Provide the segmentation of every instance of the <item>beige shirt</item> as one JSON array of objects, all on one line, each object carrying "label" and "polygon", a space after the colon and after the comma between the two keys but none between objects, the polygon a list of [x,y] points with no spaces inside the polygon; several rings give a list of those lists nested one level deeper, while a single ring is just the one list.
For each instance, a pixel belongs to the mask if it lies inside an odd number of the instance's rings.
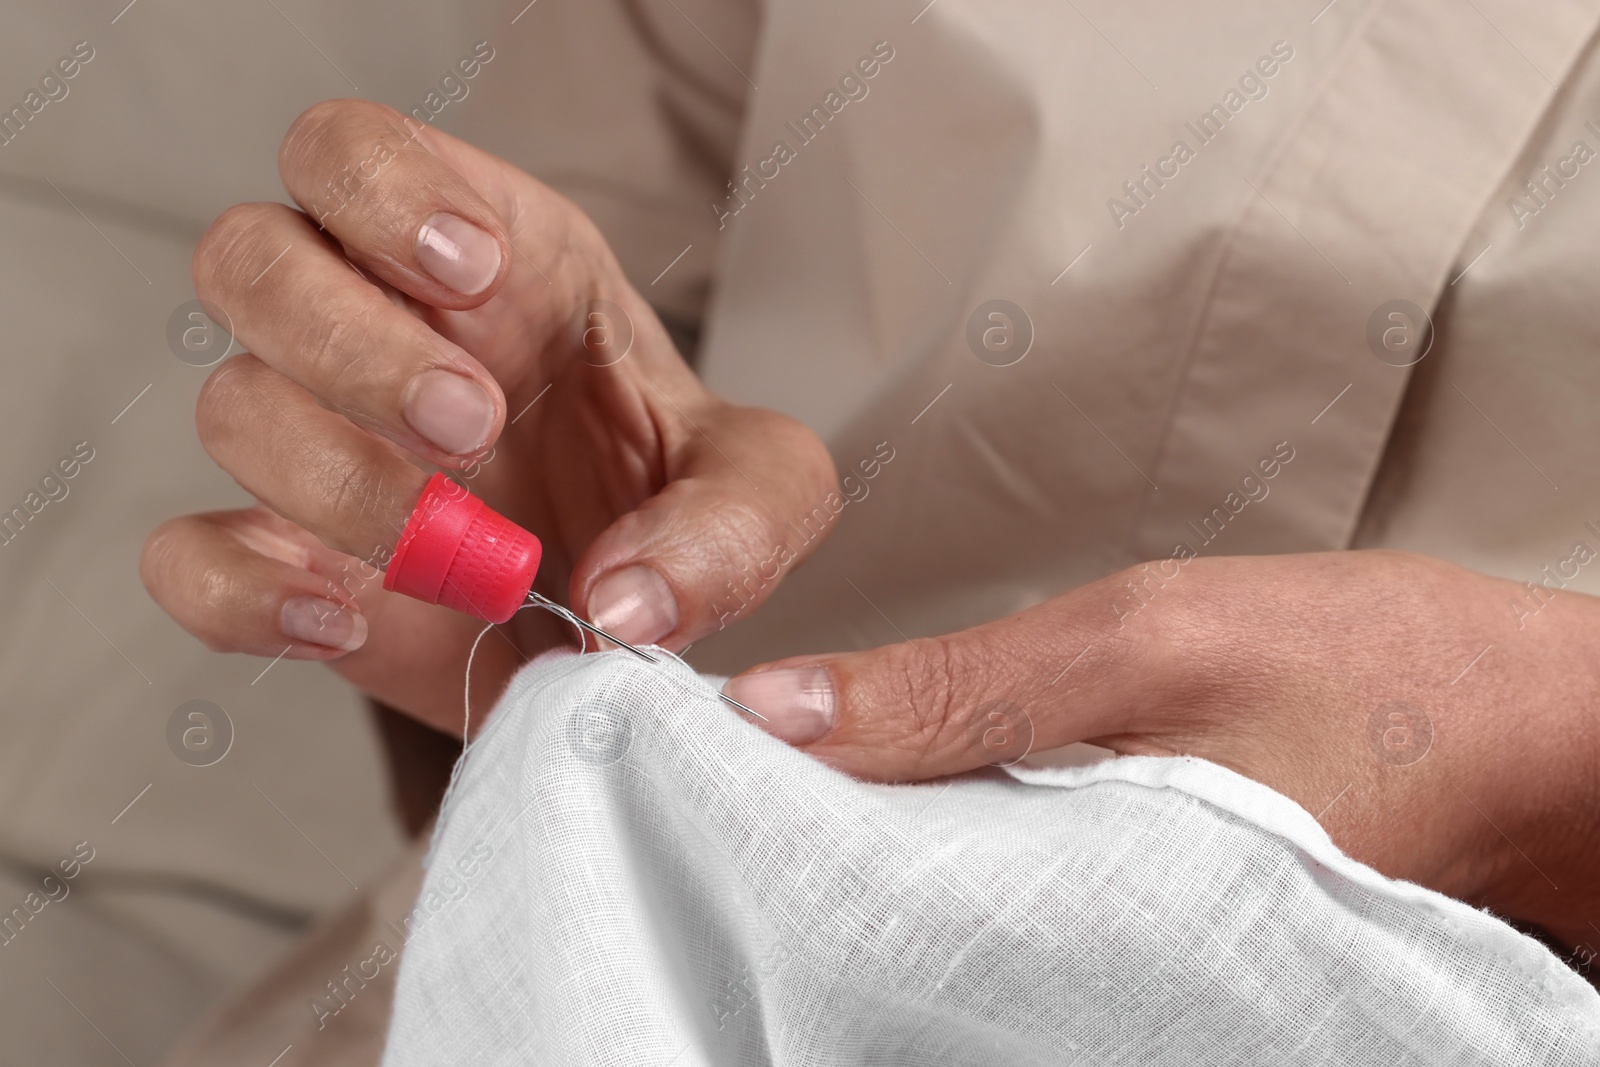
[{"label": "beige shirt", "polygon": [[[1590,45],[1600,3],[1339,2],[1290,14],[1272,3],[1143,6],[943,1],[889,5],[766,3],[706,3],[533,8],[493,102],[552,101],[513,125],[494,107],[471,112],[464,131],[567,190],[600,219],[640,288],[672,313],[705,317],[704,376],[726,396],[796,414],[826,435],[846,484],[833,537],[752,620],[733,593],[718,606],[741,625],[697,648],[701,664],[728,671],[774,656],[866,646],[973,625],[1136,562],[1185,556],[1382,547],[1416,550],[1501,576],[1600,590],[1576,545],[1600,552],[1600,513],[1586,448],[1600,420],[1594,314],[1579,287],[1598,278],[1590,226],[1600,195],[1600,71]],[[1009,301],[1026,316],[990,320],[993,300]]]},{"label": "beige shirt", "polygon": [[[565,190],[598,219],[638,287],[684,333],[701,332],[700,368],[724,395],[794,413],[826,435],[846,482],[830,540],[754,618],[731,596],[717,605],[739,624],[694,649],[700,665],[725,671],[778,655],[873,645],[979,623],[1133,563],[1189,552],[1233,554],[1382,546],[1417,550],[1508,577],[1597,592],[1600,514],[1585,443],[1595,437],[1594,219],[1600,203],[1600,69],[1592,50],[1598,0],[1312,0],[1299,10],[1255,0],[1205,5],[943,0],[849,3],[734,0],[510,0],[481,21],[472,2],[399,19],[379,3],[330,10],[283,0],[281,7],[171,13],[140,3],[111,24],[102,10],[69,4],[84,29],[39,14],[1,51],[32,72],[87,35],[101,53],[16,145],[0,149],[13,258],[14,317],[30,324],[36,388],[13,388],[7,451],[30,471],[53,459],[62,426],[101,426],[105,447],[67,507],[85,509],[2,577],[31,598],[5,634],[12,691],[28,693],[5,718],[7,850],[43,864],[84,835],[104,851],[92,869],[187,874],[320,915],[348,886],[305,842],[333,855],[364,897],[190,1044],[184,1062],[358,1063],[350,1041],[321,1032],[309,1003],[404,905],[403,877],[385,899],[372,876],[394,846],[361,848],[375,802],[350,806],[337,771],[357,751],[364,782],[376,776],[370,752],[322,733],[331,686],[286,663],[252,688],[258,665],[205,656],[140,596],[131,568],[145,528],[176,509],[236,504],[194,445],[186,414],[203,375],[166,361],[158,331],[186,288],[187,246],[228,202],[276,193],[271,153],[291,117],[315,99],[356,92],[410,110],[479,38],[496,57],[436,121]],[[95,987],[94,926],[58,943],[70,910],[39,924],[34,950],[77,978],[63,990],[98,1024],[139,994],[114,1036],[143,1062],[200,995],[260,959],[282,934],[233,920],[224,939],[187,920],[182,900],[143,890],[118,908],[117,970]],[[240,758],[211,778],[171,760],[156,723],[183,698],[225,692],[241,724]],[[81,1039],[82,1059],[120,1060],[32,970],[4,988]],[[33,574],[53,575],[154,684],[157,696],[87,629],[72,643],[50,638],[82,620]],[[376,982],[335,1026],[360,1026],[374,1060],[383,992]],[[150,289],[85,225],[77,207],[153,279]],[[106,421],[153,376],[145,411]],[[114,362],[132,336],[156,361]],[[152,780],[156,786],[113,828],[107,819]],[[183,974],[162,980],[143,963],[171,956]],[[1536,628],[1536,597],[1506,606]],[[1436,323],[1426,355],[1415,312]]]}]

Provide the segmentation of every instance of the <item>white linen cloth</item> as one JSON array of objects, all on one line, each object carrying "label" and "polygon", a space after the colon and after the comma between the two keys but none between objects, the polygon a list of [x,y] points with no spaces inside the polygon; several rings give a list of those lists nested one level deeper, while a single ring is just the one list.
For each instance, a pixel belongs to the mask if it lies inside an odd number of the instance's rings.
[{"label": "white linen cloth", "polygon": [[1600,1063],[1600,996],[1540,945],[1489,915],[1420,887],[1390,880],[1341,854],[1306,811],[1265,787],[1200,759],[1123,758],[1076,770],[993,769],[951,781],[905,786],[862,784],[768,737],[716,699],[713,684],[671,659],[654,666],[620,653],[545,656],[523,669],[467,755],[444,813],[406,945],[384,1064],[876,1065],[1077,1064],[1579,1065]]}]

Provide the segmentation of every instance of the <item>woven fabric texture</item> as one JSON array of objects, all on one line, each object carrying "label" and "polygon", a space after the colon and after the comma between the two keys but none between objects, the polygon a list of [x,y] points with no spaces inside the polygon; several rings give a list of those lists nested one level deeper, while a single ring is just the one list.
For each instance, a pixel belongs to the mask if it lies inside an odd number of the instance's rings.
[{"label": "woven fabric texture", "polygon": [[1540,945],[1491,916],[1421,888],[1387,879],[1341,854],[1310,815],[1286,798],[1218,766],[1192,759],[1124,758],[1077,770],[997,769],[938,783],[890,787],[855,781],[769,738],[716,699],[714,685],[675,661],[654,665],[613,653],[545,656],[522,671],[459,769],[408,930],[385,1063],[505,1065],[1122,1065],[1600,1065],[1600,996]]}]

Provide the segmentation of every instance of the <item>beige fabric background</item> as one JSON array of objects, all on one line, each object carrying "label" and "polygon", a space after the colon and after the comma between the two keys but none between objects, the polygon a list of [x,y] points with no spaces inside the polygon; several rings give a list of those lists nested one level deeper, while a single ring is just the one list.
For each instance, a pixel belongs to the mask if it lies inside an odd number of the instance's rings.
[{"label": "beige fabric background", "polygon": [[[275,147],[293,116],[315,100],[355,92],[286,18],[360,76],[361,91],[399,104],[421,95],[479,36],[483,4],[386,3],[213,5],[143,0],[131,7],[80,2],[9,4],[0,36],[0,99],[13,104],[77,41],[88,40],[96,56],[0,155],[0,313],[6,350],[0,396],[0,498],[9,510],[75,442],[88,440],[96,456],[13,542],[0,547],[0,910],[8,913],[79,840],[96,850],[64,901],[49,904],[0,950],[0,1063],[153,1064],[186,1024],[224,993],[259,974],[309,926],[380,875],[401,849],[374,734],[357,699],[314,664],[279,663],[255,682],[267,661],[211,654],[169,622],[142,591],[135,566],[144,535],[163,518],[183,511],[238,506],[245,498],[199,449],[191,415],[204,372],[178,361],[164,339],[168,314],[190,298],[189,251],[209,220],[235,200],[278,198]],[[202,769],[181,763],[166,747],[166,720],[179,704],[198,697],[221,705],[237,732],[230,753]]]},{"label": "beige fabric background", "polygon": [[[1589,165],[1519,228],[1505,201],[1540,166],[1564,157],[1600,109],[1594,2],[1348,0],[1296,10],[1258,0],[1208,7],[972,0],[870,4],[755,0],[268,3],[71,2],[13,9],[0,42],[0,102],[16,99],[79,39],[97,56],[0,157],[6,373],[0,396],[0,502],[18,501],[56,459],[87,439],[97,457],[1,556],[0,907],[8,908],[80,839],[97,851],[65,902],[50,905],[0,952],[0,1060],[153,1063],[185,1024],[281,958],[264,991],[211,1018],[212,1062],[353,1060],[345,1037],[315,1036],[304,993],[333,978],[415,873],[390,818],[372,732],[351,695],[312,665],[264,662],[208,654],[158,613],[139,588],[134,563],[145,532],[168,514],[242,500],[196,445],[189,411],[204,375],[167,351],[165,321],[189,293],[188,250],[208,220],[233,201],[279,198],[274,151],[291,118],[316,99],[358,94],[409,109],[480,39],[498,56],[440,123],[546,177],[597,216],[640,289],[677,321],[709,315],[701,366],[726,394],[795,413],[827,434],[843,467],[890,441],[897,455],[819,553],[758,618],[695,649],[699,665],[726,671],[768,656],[872,644],[973,624],[1140,559],[1163,556],[1281,439],[1297,458],[1205,551],[1231,553],[1379,545],[1420,550],[1493,573],[1535,581],[1600,519],[1588,446],[1598,431],[1594,229],[1600,184]],[[709,202],[882,39],[896,55],[855,101],[720,233]],[[1121,229],[1105,205],[1281,39],[1296,57]],[[1437,309],[1435,349],[1411,372],[1379,363],[1364,341],[1368,316],[1393,298]],[[222,704],[238,731],[233,751],[213,768],[191,768],[168,752],[163,730],[174,707],[196,697]],[[967,349],[967,317],[994,297],[1026,308],[1037,339],[1016,367],[989,367]],[[373,1034],[378,988],[337,1024]],[[323,951],[283,957],[320,920]],[[1600,591],[1600,569],[1585,568],[1571,587]],[[1445,684],[1477,650],[1438,668]]]}]

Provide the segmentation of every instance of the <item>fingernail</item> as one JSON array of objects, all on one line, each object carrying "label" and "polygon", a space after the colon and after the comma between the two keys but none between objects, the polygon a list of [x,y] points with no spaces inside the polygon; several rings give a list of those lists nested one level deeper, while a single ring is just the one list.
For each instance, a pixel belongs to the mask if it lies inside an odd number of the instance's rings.
[{"label": "fingernail", "polygon": [[315,644],[348,652],[360,648],[367,638],[368,625],[363,615],[353,609],[325,599],[309,596],[288,599],[281,608],[280,627],[284,635],[293,640]]},{"label": "fingernail", "polygon": [[765,671],[735,677],[724,685],[723,692],[763,716],[768,721],[757,724],[789,744],[804,745],[821,738],[833,727],[835,713],[835,692],[829,671],[822,667],[801,667]]},{"label": "fingernail", "polygon": [[405,418],[412,428],[442,450],[454,454],[467,454],[478,450],[486,443],[495,418],[495,407],[487,393],[475,382],[461,375],[434,368],[418,374],[411,382],[404,401]]},{"label": "fingernail", "polygon": [[590,594],[588,602],[589,618],[597,626],[632,644],[658,642],[672,632],[678,624],[679,612],[674,595],[663,577],[653,568],[642,565],[630,565],[610,573],[600,580]]},{"label": "fingernail", "polygon": [[459,293],[470,296],[481,292],[491,284],[499,271],[501,256],[500,244],[487,232],[457,216],[441,213],[433,216],[422,226],[417,236],[416,255],[424,270],[436,280]]}]

